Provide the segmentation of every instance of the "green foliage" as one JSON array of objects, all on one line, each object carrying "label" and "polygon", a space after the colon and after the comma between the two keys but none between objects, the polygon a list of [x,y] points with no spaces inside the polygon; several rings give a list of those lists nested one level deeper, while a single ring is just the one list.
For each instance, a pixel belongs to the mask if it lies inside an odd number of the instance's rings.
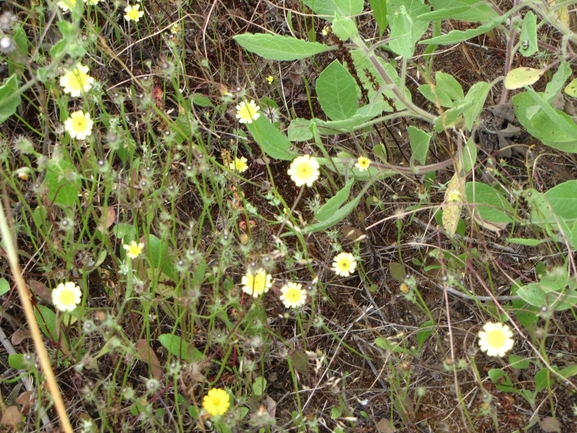
[{"label": "green foliage", "polygon": [[16,112],[17,109],[21,102],[21,96],[19,90],[19,84],[18,77],[13,73],[0,87],[0,123],[2,123]]},{"label": "green foliage", "polygon": [[316,54],[330,50],[331,48],[323,44],[315,42],[309,42],[285,36],[266,34],[244,34],[234,36],[235,41],[248,51],[270,60],[285,61],[289,61],[306,58]]},{"label": "green foliage", "polygon": [[158,340],[163,347],[172,355],[182,359],[187,362],[195,362],[202,360],[203,356],[201,352],[179,336],[172,334],[163,334],[158,337]]},{"label": "green foliage", "polygon": [[341,120],[348,119],[356,113],[358,106],[357,96],[359,92],[354,79],[346,68],[339,63],[336,59],[320,74],[317,80],[317,88],[318,100],[325,114],[332,120]]}]

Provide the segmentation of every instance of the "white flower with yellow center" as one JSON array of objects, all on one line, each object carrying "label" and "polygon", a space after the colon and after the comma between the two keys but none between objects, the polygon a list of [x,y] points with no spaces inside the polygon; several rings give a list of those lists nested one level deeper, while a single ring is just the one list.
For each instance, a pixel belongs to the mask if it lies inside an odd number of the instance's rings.
[{"label": "white flower with yellow center", "polygon": [[123,245],[123,247],[127,252],[126,254],[129,258],[134,259],[138,257],[142,252],[144,245],[143,243],[138,243],[138,245],[135,241],[131,241],[131,242],[132,243]]},{"label": "white flower with yellow center", "polygon": [[138,22],[140,18],[144,15],[144,11],[139,11],[140,7],[139,3],[134,5],[129,5],[124,9],[125,13],[124,17],[127,21],[131,21]]},{"label": "white flower with yellow center", "polygon": [[356,260],[352,254],[343,252],[334,257],[332,267],[335,273],[340,276],[348,276],[354,272],[356,268]]},{"label": "white flower with yellow center", "polygon": [[298,157],[293,160],[288,171],[288,174],[298,187],[305,185],[311,187],[315,181],[319,178],[320,174],[319,169],[319,164],[317,160],[309,155],[304,155]]},{"label": "white flower with yellow center", "polygon": [[265,270],[261,268],[254,272],[250,270],[243,277],[241,282],[243,286],[242,289],[244,292],[256,298],[263,293],[265,293],[269,290],[272,285],[272,277],[269,273],[268,275]]},{"label": "white flower with yellow center", "polygon": [[75,8],[77,0],[61,0],[58,2],[58,6],[65,12],[67,12]]},{"label": "white flower with yellow center", "polygon": [[302,289],[302,285],[298,283],[290,282],[281,288],[281,294],[280,298],[286,308],[297,308],[305,304],[306,298],[306,291]]},{"label": "white flower with yellow center", "polygon": [[364,171],[368,169],[371,163],[370,159],[366,158],[368,157],[360,156],[362,157],[359,157],[355,166],[359,171]]},{"label": "white flower with yellow center", "polygon": [[479,344],[481,351],[486,352],[487,356],[502,357],[512,349],[514,344],[513,333],[509,326],[501,323],[497,323],[487,322],[479,333]]},{"label": "white flower with yellow center", "polygon": [[259,109],[260,111],[260,107],[256,105],[255,101],[253,99],[248,103],[243,101],[235,107],[237,111],[236,117],[240,123],[246,123],[250,124],[260,116]]},{"label": "white flower with yellow center", "polygon": [[230,162],[229,167],[232,170],[242,173],[248,169],[247,160],[244,156],[239,158],[235,158],[234,161]]},{"label": "white flower with yellow center", "polygon": [[93,123],[89,113],[85,113],[81,110],[69,114],[71,116],[64,122],[65,130],[69,133],[71,137],[81,140],[85,140],[87,136],[91,134]]},{"label": "white flower with yellow center", "polygon": [[87,136],[91,134],[93,123],[89,113],[85,113],[81,110],[69,114],[71,116],[64,122],[65,130],[69,133],[71,137],[81,140],[85,140]]},{"label": "white flower with yellow center", "polygon": [[60,86],[64,87],[64,92],[69,94],[73,97],[78,97],[90,90],[94,81],[94,78],[88,75],[89,69],[88,67],[82,65],[78,65],[60,77]]},{"label": "white flower with yellow center", "polygon": [[60,283],[52,292],[52,301],[57,309],[64,312],[68,311],[68,312],[72,311],[79,305],[81,301],[81,297],[82,293],[80,289],[75,283],[71,282],[64,283]]}]

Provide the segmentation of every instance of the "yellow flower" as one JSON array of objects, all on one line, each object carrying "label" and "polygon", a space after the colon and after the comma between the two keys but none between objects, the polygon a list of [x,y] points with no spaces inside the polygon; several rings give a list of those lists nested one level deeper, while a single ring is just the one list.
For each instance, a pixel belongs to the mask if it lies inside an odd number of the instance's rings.
[{"label": "yellow flower", "polygon": [[243,101],[236,106],[237,112],[236,117],[240,123],[246,123],[250,124],[254,120],[258,119],[260,115],[259,111],[260,107],[256,105],[255,101],[251,99],[250,103]]},{"label": "yellow flower", "polygon": [[250,269],[242,279],[242,290],[246,293],[256,298],[261,294],[268,291],[272,284],[272,276],[266,273],[262,268],[253,273]]},{"label": "yellow flower", "polygon": [[134,5],[129,5],[124,9],[125,13],[125,19],[129,21],[133,21],[138,22],[140,18],[144,15],[144,11],[139,11],[140,7],[139,3]]},{"label": "yellow flower", "polygon": [[487,322],[479,333],[479,344],[481,351],[486,352],[487,356],[503,357],[508,351],[512,349],[514,344],[513,333],[507,324],[505,325],[501,323],[497,323]]},{"label": "yellow flower", "polygon": [[84,140],[91,133],[93,122],[90,117],[90,113],[85,113],[81,110],[69,114],[71,116],[64,122],[65,129],[70,135],[72,137],[80,140]]},{"label": "yellow flower", "polygon": [[52,301],[58,310],[66,312],[67,311],[73,311],[76,307],[81,301],[81,296],[82,294],[80,289],[75,283],[71,282],[67,282],[65,283],[60,283],[52,292]]},{"label": "yellow flower", "polygon": [[293,160],[288,171],[288,174],[298,187],[305,185],[311,187],[314,182],[320,177],[319,164],[317,160],[309,155],[304,155],[298,157]]},{"label": "yellow flower", "polygon": [[60,86],[64,87],[64,92],[69,94],[74,97],[78,97],[87,92],[92,88],[92,83],[94,82],[94,78],[88,75],[89,68],[82,65],[77,65],[76,67],[69,71],[60,78]]},{"label": "yellow flower", "polygon": [[367,170],[371,163],[370,159],[366,158],[368,157],[360,156],[362,157],[359,157],[356,164],[355,163],[355,167],[359,169],[359,171],[363,171]]},{"label": "yellow flower", "polygon": [[302,288],[302,284],[290,282],[281,288],[281,294],[280,298],[286,308],[296,308],[301,306],[305,304],[306,298],[306,292]]},{"label": "yellow flower", "polygon": [[75,8],[76,4],[76,0],[61,0],[58,2],[58,6],[65,12],[69,11]]},{"label": "yellow flower", "polygon": [[271,75],[269,75],[266,79],[269,85],[273,83],[274,79],[275,78]]},{"label": "yellow flower", "polygon": [[340,276],[348,276],[355,271],[356,267],[356,260],[352,254],[343,252],[334,257],[332,266],[335,273]]},{"label": "yellow flower", "polygon": [[248,169],[247,160],[244,156],[240,158],[235,158],[234,161],[230,162],[229,167],[232,170],[242,173]]},{"label": "yellow flower", "polygon": [[230,405],[230,397],[228,393],[224,390],[219,388],[212,388],[208,393],[203,399],[202,405],[209,415],[213,416],[216,415],[223,415],[228,409]]},{"label": "yellow flower", "polygon": [[138,257],[142,252],[144,245],[143,243],[138,243],[138,245],[135,241],[131,241],[131,242],[132,243],[123,245],[123,247],[127,252],[126,254],[129,258],[134,259]]}]

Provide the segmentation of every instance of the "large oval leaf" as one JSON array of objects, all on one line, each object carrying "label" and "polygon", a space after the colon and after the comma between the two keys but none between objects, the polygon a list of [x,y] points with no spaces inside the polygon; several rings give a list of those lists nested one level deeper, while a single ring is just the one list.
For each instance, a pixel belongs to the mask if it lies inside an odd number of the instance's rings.
[{"label": "large oval leaf", "polygon": [[281,61],[289,61],[306,58],[332,49],[331,47],[317,42],[309,42],[291,37],[278,35],[264,34],[248,34],[234,36],[234,38],[243,48],[260,56],[266,59]]}]

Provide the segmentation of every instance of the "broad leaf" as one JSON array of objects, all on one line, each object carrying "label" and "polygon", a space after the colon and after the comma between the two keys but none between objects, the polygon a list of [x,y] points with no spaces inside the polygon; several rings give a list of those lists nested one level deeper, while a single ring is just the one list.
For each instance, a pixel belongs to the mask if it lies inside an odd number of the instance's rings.
[{"label": "broad leaf", "polygon": [[523,20],[521,32],[519,37],[521,44],[519,51],[523,56],[527,57],[533,55],[538,49],[537,33],[536,16],[532,11],[528,11],[525,15]]},{"label": "broad leaf", "polygon": [[363,10],[363,0],[303,0],[303,3],[310,8],[318,15],[324,16],[324,18],[331,20],[333,19],[336,13],[342,16],[352,16],[361,14]]},{"label": "broad leaf", "polygon": [[317,80],[316,85],[318,100],[325,114],[332,120],[344,120],[349,118],[354,115],[358,108],[357,95],[358,90],[355,80],[346,68],[336,59],[327,67],[322,71]]},{"label": "broad leaf", "polygon": [[331,217],[342,205],[348,198],[350,193],[351,188],[354,182],[353,180],[349,180],[345,186],[332,197],[322,206],[320,208],[315,215],[316,220],[321,223],[325,220]]},{"label": "broad leaf", "polygon": [[373,16],[379,28],[379,35],[381,38],[388,26],[387,13],[387,2],[384,0],[370,0],[370,7],[372,8]]},{"label": "broad leaf", "polygon": [[169,334],[162,334],[157,338],[163,347],[172,355],[183,359],[188,362],[197,362],[202,360],[203,356],[201,352],[177,335]]},{"label": "broad leaf", "polygon": [[61,160],[51,159],[48,163],[46,170],[46,175],[44,181],[47,189],[48,199],[51,203],[72,207],[76,204],[79,191],[80,191],[81,181],[75,166],[66,160],[60,159]]},{"label": "broad leaf", "polygon": [[467,201],[473,205],[475,210],[482,219],[493,223],[509,223],[513,221],[513,217],[515,213],[514,209],[501,192],[486,184],[479,182],[468,182],[466,186]]},{"label": "broad leaf", "polygon": [[544,72],[544,69],[538,69],[526,67],[520,67],[522,68],[517,68],[510,71],[505,78],[504,83],[506,89],[511,90],[518,89],[523,87],[527,85],[531,85],[535,83],[540,79]]},{"label": "broad leaf", "polygon": [[173,262],[173,258],[169,256],[166,242],[160,239],[151,233],[147,238],[146,245],[146,251],[152,268],[159,269],[167,276],[174,281],[177,281],[178,277],[178,273]]},{"label": "broad leaf", "polygon": [[420,16],[419,18],[430,21],[438,21],[448,19],[470,22],[487,22],[498,17],[498,15],[489,2],[482,0],[430,0],[429,2],[435,11]]},{"label": "broad leaf", "polygon": [[[527,88],[528,91],[515,95],[512,99],[515,114],[522,126],[526,128],[529,133],[546,145],[559,150],[571,153],[577,153],[577,126],[571,117],[564,112],[554,109],[546,99]],[[532,96],[529,92],[533,92]]]},{"label": "broad leaf", "polygon": [[424,4],[422,0],[387,0],[387,17],[391,31],[389,47],[396,53],[406,58],[412,57],[414,53],[415,44],[427,30],[429,26],[429,21],[420,19],[419,16],[424,14],[429,11],[429,7]]},{"label": "broad leaf", "polygon": [[408,129],[408,131],[412,153],[411,158],[411,165],[415,160],[425,165],[428,156],[429,144],[431,139],[431,135],[411,125]]},{"label": "broad leaf", "polygon": [[332,49],[331,47],[317,42],[309,42],[288,36],[265,34],[247,34],[239,35],[233,37],[243,48],[260,56],[266,59],[282,61],[288,61],[306,58]]},{"label": "broad leaf", "polygon": [[263,152],[268,156],[275,159],[284,160],[292,160],[296,156],[296,152],[291,150],[291,143],[283,133],[278,130],[276,126],[272,124],[266,116],[261,115],[256,120],[249,124],[247,124],[247,128],[255,140],[260,146]]},{"label": "broad leaf", "polygon": [[463,31],[459,30],[452,30],[447,34],[435,37],[419,42],[421,44],[428,44],[451,45],[456,44],[488,32],[506,21],[515,9],[513,9],[502,16],[498,16],[485,24],[475,29],[471,29]]},{"label": "broad leaf", "polygon": [[17,107],[21,104],[21,96],[18,91],[19,83],[17,75],[13,74],[0,88],[0,123],[2,123],[16,112]]}]

